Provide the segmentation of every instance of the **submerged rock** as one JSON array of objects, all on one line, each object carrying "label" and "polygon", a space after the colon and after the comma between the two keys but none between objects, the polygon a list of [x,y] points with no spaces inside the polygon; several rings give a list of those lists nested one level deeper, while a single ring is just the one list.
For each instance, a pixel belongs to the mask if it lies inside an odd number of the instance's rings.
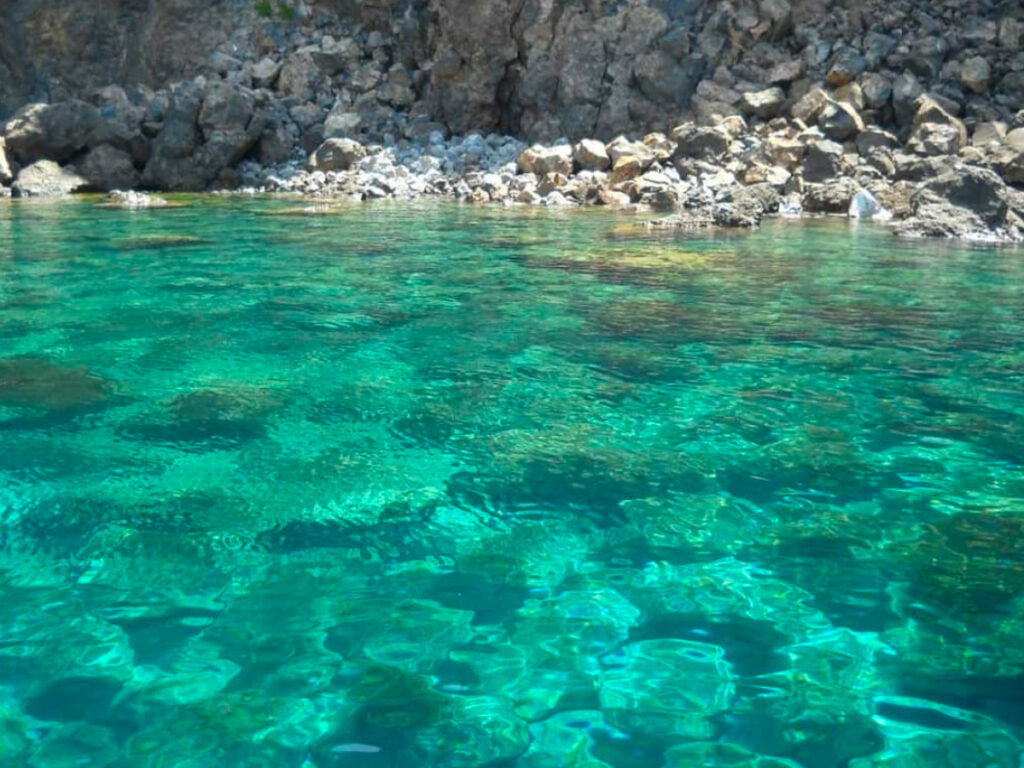
[{"label": "submerged rock", "polygon": [[0,405],[26,407],[36,407],[54,410],[93,405],[104,399],[107,393],[107,385],[103,380],[84,367],[71,367],[60,365],[41,358],[17,358],[0,360]]}]

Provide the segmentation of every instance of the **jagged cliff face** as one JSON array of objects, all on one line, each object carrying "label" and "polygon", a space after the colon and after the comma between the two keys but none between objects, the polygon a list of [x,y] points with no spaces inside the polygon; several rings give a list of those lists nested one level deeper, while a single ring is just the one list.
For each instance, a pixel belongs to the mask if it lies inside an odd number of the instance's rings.
[{"label": "jagged cliff face", "polygon": [[[699,81],[742,39],[780,39],[793,25],[793,10],[785,0],[763,0],[750,6],[751,31],[736,28],[737,10],[729,4],[703,0],[411,0],[325,0],[300,7],[300,18],[290,21],[260,19],[251,0],[9,0],[0,7],[0,115],[8,115],[26,101],[86,97],[90,91],[112,83],[158,87],[214,69],[226,57],[252,61],[268,54],[282,59],[308,45],[316,46],[325,32],[339,39],[351,34],[365,47],[368,32],[378,32],[382,43],[362,52],[378,72],[323,72],[300,75],[301,85],[295,96],[328,106],[336,95],[359,102],[361,82],[381,78],[412,89],[412,103],[400,97],[384,105],[427,113],[453,131],[500,129],[539,137],[605,135],[671,124],[689,106]],[[815,4],[803,2],[799,13]]]},{"label": "jagged cliff face", "polygon": [[[996,119],[1024,106],[1024,55],[1019,51],[1024,11],[1018,0],[984,2],[899,0],[527,0],[271,0],[272,19],[260,18],[253,0],[7,0],[0,4],[0,118],[29,101],[84,97],[100,86],[141,84],[156,89],[199,74],[223,75],[267,55],[285,66],[276,93],[326,110],[342,105],[363,116],[349,126],[355,133],[378,130],[392,111],[441,123],[450,131],[501,130],[535,138],[598,136],[668,127],[691,113],[734,111],[739,94],[759,86],[783,85],[790,104],[817,84],[849,47],[855,70],[865,58],[867,71],[887,69],[890,77],[907,70],[970,112],[972,100],[980,119]],[[986,59],[985,84],[964,86],[963,64],[972,52]],[[282,20],[277,10],[284,1],[297,11],[293,20]],[[789,66],[786,76],[773,79],[772,71]]]}]

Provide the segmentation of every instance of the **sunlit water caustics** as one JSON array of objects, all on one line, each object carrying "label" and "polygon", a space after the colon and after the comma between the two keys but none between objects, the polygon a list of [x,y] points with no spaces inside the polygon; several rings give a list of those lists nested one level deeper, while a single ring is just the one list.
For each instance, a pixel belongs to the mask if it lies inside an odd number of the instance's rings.
[{"label": "sunlit water caustics", "polygon": [[380,205],[289,217],[286,203],[197,199],[185,208],[125,213],[84,203],[0,205],[0,766],[415,768],[1017,768],[1024,724],[1024,252],[896,242],[886,231],[835,223],[771,224],[753,235],[650,236],[615,216]]}]

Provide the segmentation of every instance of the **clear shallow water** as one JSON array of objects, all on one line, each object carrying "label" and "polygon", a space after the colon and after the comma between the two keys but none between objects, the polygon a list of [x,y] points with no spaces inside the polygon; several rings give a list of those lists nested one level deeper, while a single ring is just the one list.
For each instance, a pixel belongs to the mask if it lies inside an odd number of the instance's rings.
[{"label": "clear shallow water", "polygon": [[362,207],[325,217],[269,216],[287,205],[207,199],[190,208],[135,213],[97,209],[86,203],[0,205],[0,765],[584,768],[1020,766],[1024,722],[1024,253],[896,242],[886,232],[833,224],[774,224],[751,236],[647,237],[603,213],[523,213],[443,207]]}]

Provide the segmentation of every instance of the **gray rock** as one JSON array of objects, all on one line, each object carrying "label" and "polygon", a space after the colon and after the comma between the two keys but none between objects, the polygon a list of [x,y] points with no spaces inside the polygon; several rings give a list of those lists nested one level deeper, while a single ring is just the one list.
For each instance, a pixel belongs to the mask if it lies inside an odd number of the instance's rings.
[{"label": "gray rock", "polygon": [[56,162],[49,160],[40,160],[21,169],[11,189],[13,197],[58,197],[88,188],[89,182],[69,169],[61,168]]},{"label": "gray rock", "polygon": [[843,150],[842,146],[832,141],[820,140],[812,143],[807,149],[803,164],[803,176],[806,181],[813,183],[818,183],[836,177],[843,171]]},{"label": "gray rock", "polygon": [[868,72],[861,78],[861,88],[866,106],[874,109],[878,109],[886,105],[893,96],[893,87],[891,81],[881,74]]},{"label": "gray rock", "polygon": [[894,80],[892,87],[892,99],[894,111],[898,122],[902,125],[909,125],[913,122],[917,107],[917,101],[923,93],[923,89],[917,78],[909,73],[903,73]]},{"label": "gray rock", "polygon": [[855,141],[859,154],[863,157],[868,157],[875,150],[880,148],[885,149],[892,149],[896,147],[898,143],[897,137],[885,130],[877,127],[872,126],[858,134]]},{"label": "gray rock", "polygon": [[743,93],[740,100],[741,109],[746,113],[763,118],[769,118],[775,116],[786,99],[785,93],[780,87],[772,87],[764,90]]},{"label": "gray rock", "polygon": [[133,189],[140,184],[140,175],[133,163],[131,155],[108,144],[103,144],[89,150],[85,157],[75,166],[76,172],[88,182],[90,188],[104,191]]},{"label": "gray rock", "polygon": [[803,121],[807,125],[814,124],[829,101],[827,94],[820,88],[812,88],[792,105],[790,112],[793,118]]},{"label": "gray rock", "polygon": [[988,61],[979,55],[965,60],[960,68],[960,82],[975,93],[983,93],[988,90],[991,78],[991,68]]},{"label": "gray rock", "polygon": [[862,189],[856,181],[847,177],[840,177],[820,183],[808,184],[804,190],[803,201],[803,206],[806,211],[810,212],[840,214],[848,214],[852,200]]},{"label": "gray rock", "polygon": [[862,74],[867,69],[867,63],[863,55],[853,47],[843,47],[835,55],[831,63],[826,79],[831,86],[841,86],[852,81]]},{"label": "gray rock", "polygon": [[60,162],[68,159],[94,141],[101,122],[100,114],[95,106],[75,99],[50,105],[44,104],[29,104],[17,112],[6,124],[3,131],[8,149],[20,163],[29,163],[38,159],[47,159]]},{"label": "gray rock", "polygon": [[855,108],[849,104],[841,102],[830,102],[823,110],[819,118],[819,124],[826,136],[831,139],[841,141],[857,135],[866,128],[863,120]]},{"label": "gray rock", "polygon": [[282,68],[282,63],[269,57],[264,57],[251,66],[251,75],[253,83],[256,87],[267,88],[272,88],[276,85],[278,77]]},{"label": "gray rock", "polygon": [[583,170],[592,170],[603,171],[608,169],[611,165],[611,159],[603,143],[592,139],[583,139],[573,147],[573,156],[577,165]]},{"label": "gray rock", "polygon": [[997,227],[1004,225],[1009,206],[1010,191],[996,173],[987,169],[965,165],[957,165],[926,181],[921,185],[921,189],[938,197],[957,207],[969,210],[988,225]]},{"label": "gray rock", "polygon": [[913,133],[907,144],[907,148],[911,151],[921,155],[956,155],[964,145],[962,134],[955,126],[936,123],[922,123],[914,129]]},{"label": "gray rock", "polygon": [[367,150],[363,145],[353,139],[343,138],[328,138],[309,157],[306,167],[308,171],[343,171],[351,169],[353,165],[367,155]]},{"label": "gray rock", "polygon": [[988,121],[975,124],[971,138],[971,145],[977,147],[997,147],[1003,145],[1008,132],[1008,127],[1005,122],[995,121]]},{"label": "gray rock", "polygon": [[803,73],[804,66],[802,61],[797,59],[777,63],[768,71],[767,82],[772,85],[778,85],[787,84],[799,78]]},{"label": "gray rock", "polygon": [[998,31],[998,43],[1004,48],[1014,51],[1019,50],[1024,39],[1024,21],[1010,16],[1006,16],[1000,21]]},{"label": "gray rock", "polygon": [[694,158],[704,160],[714,160],[722,158],[729,153],[731,141],[730,136],[720,127],[699,127],[692,124],[685,124],[672,130],[672,137],[676,142],[677,146],[675,156],[679,158]]}]

